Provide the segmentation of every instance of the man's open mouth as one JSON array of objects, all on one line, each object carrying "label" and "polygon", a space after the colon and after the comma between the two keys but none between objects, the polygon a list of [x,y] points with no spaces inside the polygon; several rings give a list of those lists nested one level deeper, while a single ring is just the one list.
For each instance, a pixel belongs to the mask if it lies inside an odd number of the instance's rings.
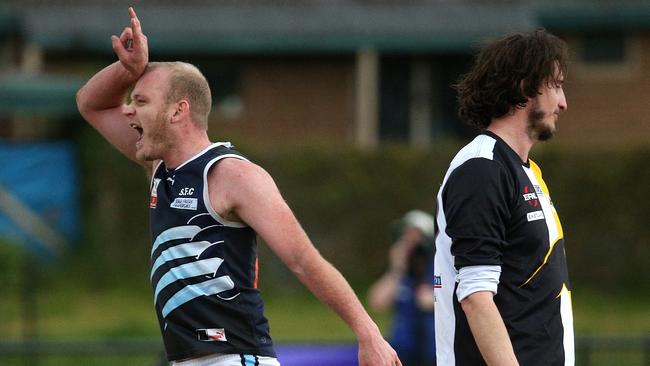
[{"label": "man's open mouth", "polygon": [[137,131],[139,135],[138,141],[140,141],[142,139],[143,135],[143,128],[138,125],[134,123],[130,123],[130,127]]}]

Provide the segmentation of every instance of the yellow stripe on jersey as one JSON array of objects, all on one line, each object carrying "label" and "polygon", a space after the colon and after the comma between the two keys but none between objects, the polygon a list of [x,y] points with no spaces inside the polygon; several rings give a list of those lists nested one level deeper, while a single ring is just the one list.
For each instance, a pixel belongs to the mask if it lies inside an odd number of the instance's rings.
[{"label": "yellow stripe on jersey", "polygon": [[531,170],[532,170],[544,193],[548,198],[550,202],[556,225],[558,231],[558,235],[557,240],[563,238],[563,229],[558,215],[556,210],[551,201],[550,197],[550,193],[548,188],[544,180],[543,181],[541,170],[537,164],[533,161],[529,159]]},{"label": "yellow stripe on jersey", "polygon": [[544,258],[542,263],[524,283],[519,286],[520,288],[524,286],[530,282],[539,272],[548,261],[556,244],[563,238],[563,229],[560,221],[557,212],[552,204],[549,191],[547,186],[542,177],[541,169],[539,167],[535,162],[529,159],[530,167],[537,182],[540,186],[544,194],[548,199],[555,224],[557,232],[556,237],[551,240],[551,244],[547,253]]},{"label": "yellow stripe on jersey", "polygon": [[524,286],[530,282],[537,274],[543,267],[547,262],[554,248],[557,243],[561,238],[558,238],[551,246],[544,259],[542,263],[534,272],[524,283],[519,286],[520,288]]}]

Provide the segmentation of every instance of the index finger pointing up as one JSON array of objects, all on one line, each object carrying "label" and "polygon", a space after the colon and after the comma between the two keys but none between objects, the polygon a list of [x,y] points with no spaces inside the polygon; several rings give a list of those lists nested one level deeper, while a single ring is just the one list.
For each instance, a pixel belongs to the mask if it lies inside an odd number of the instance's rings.
[{"label": "index finger pointing up", "polygon": [[133,7],[129,7],[128,12],[131,19],[131,27],[133,31],[133,34],[134,42],[139,43],[143,34],[141,28],[140,22],[135,11]]}]

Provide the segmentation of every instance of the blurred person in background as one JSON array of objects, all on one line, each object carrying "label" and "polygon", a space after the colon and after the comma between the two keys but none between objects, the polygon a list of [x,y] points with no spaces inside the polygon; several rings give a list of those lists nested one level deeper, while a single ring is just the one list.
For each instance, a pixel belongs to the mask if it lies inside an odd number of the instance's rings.
[{"label": "blurred person in background", "polygon": [[474,140],[460,150],[451,163],[437,196],[435,278],[436,318],[436,344],[438,365],[574,365],[574,340],[571,298],[562,227],[540,169],[529,157],[530,150],[537,143],[551,138],[556,131],[559,114],[568,108],[563,87],[567,67],[567,48],[564,41],[541,29],[532,32],[512,34],[487,44],[480,52],[470,70],[456,85],[461,119],[483,130]]},{"label": "blurred person in background", "polygon": [[[357,337],[359,346],[359,364],[363,366],[388,366],[401,365],[395,352],[384,339],[343,276],[319,254],[284,201],[273,180],[265,170],[249,161],[227,143],[212,143],[207,134],[208,118],[212,100],[207,80],[194,65],[178,62],[149,62],[147,41],[134,10],[129,8],[130,24],[119,37],[112,36],[113,48],[119,60],[99,71],[77,92],[77,105],[82,116],[124,155],[143,166],[151,178],[150,223],[152,241],[151,274],[155,306],[168,359],[174,365],[279,365],[270,335],[268,322],[263,313],[264,305],[257,284],[256,234],[260,236],[307,288],[332,309],[349,325]],[[130,102],[125,105],[131,89]]]},{"label": "blurred person in background", "polygon": [[419,210],[412,210],[405,214],[394,226],[396,237],[389,251],[389,268],[371,287],[368,295],[370,306],[377,311],[392,310],[392,321],[389,341],[397,352],[402,363],[406,366],[430,366],[435,364],[434,313],[433,273],[434,255],[434,218],[427,213]]}]

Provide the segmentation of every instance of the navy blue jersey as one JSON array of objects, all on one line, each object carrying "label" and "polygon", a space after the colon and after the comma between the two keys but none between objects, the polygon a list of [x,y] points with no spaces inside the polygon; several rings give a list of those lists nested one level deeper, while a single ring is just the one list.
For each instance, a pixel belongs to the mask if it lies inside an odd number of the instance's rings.
[{"label": "navy blue jersey", "polygon": [[168,359],[176,360],[213,353],[240,353],[275,357],[267,319],[263,316],[264,305],[257,287],[257,260],[256,233],[245,224],[225,220],[214,211],[209,199],[207,179],[209,169],[220,160],[226,158],[246,159],[227,144],[217,142],[173,170],[168,170],[162,162],[155,169],[151,183],[150,222],[152,243],[151,258],[151,281],[153,289],[153,296]]}]

